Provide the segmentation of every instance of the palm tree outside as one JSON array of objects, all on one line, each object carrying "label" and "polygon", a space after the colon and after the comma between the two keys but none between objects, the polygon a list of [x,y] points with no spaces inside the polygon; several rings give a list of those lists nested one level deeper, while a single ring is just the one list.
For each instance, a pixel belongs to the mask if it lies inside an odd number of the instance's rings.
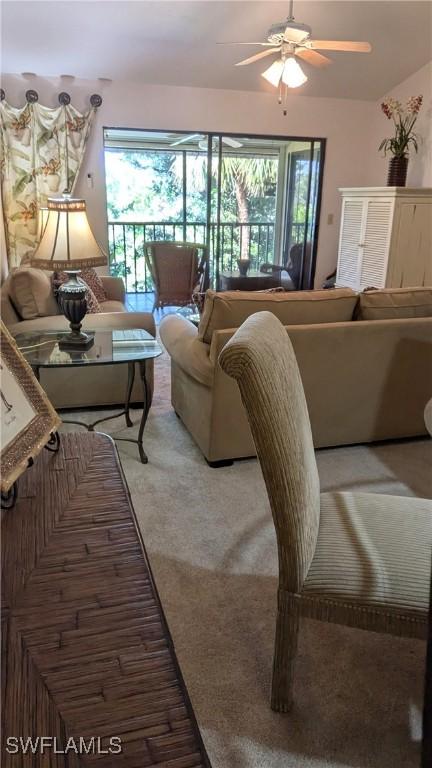
[{"label": "palm tree outside", "polygon": [[[251,220],[251,200],[264,197],[269,189],[277,183],[277,161],[273,159],[256,157],[234,156],[223,156],[222,163],[222,185],[228,193],[234,193],[237,205],[237,219],[240,224],[249,224]],[[249,259],[250,235],[250,228],[246,226],[242,229],[240,259]]]}]

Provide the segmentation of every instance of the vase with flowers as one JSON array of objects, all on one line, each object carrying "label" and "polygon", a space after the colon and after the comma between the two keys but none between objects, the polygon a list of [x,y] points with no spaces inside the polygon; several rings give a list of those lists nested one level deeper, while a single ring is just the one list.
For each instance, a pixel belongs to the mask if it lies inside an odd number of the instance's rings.
[{"label": "vase with flowers", "polygon": [[384,138],[378,149],[383,150],[385,155],[389,152],[393,155],[389,164],[387,186],[405,186],[407,173],[409,150],[411,145],[416,153],[418,149],[417,137],[413,130],[424,98],[420,95],[416,97],[410,97],[404,108],[399,100],[389,98],[381,104],[382,111],[389,120],[393,120],[396,134],[391,138]]}]

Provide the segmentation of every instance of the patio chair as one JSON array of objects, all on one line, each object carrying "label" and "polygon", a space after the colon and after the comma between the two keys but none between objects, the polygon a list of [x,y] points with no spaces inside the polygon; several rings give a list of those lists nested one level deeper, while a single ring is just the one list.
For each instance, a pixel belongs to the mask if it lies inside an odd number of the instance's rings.
[{"label": "patio chair", "polygon": [[194,243],[166,241],[155,241],[145,243],[144,248],[146,263],[154,283],[155,297],[153,311],[168,305],[179,306],[184,306],[192,303],[192,293],[205,291],[208,286],[209,275],[207,249],[205,245]]},{"label": "patio chair", "polygon": [[269,498],[276,531],[279,560],[279,579],[271,706],[275,711],[286,712],[291,708],[294,667],[300,616],[373,631],[423,639],[427,637],[432,530],[432,500],[357,492],[321,493],[308,412],[299,370],[291,342],[283,326],[271,312],[260,312],[249,317],[228,342],[220,354],[219,362],[223,370],[237,381],[253,435]]},{"label": "patio chair", "polygon": [[[280,275],[281,279],[281,283],[285,290],[299,290],[309,287],[308,280],[311,258],[311,243],[308,241],[303,249],[303,243],[294,244],[290,249],[288,257],[282,265],[267,263],[261,264],[260,271],[266,273],[271,273],[274,275]],[[301,268],[303,256],[304,249],[304,258],[303,277],[301,280]],[[283,275],[284,271],[287,275]]]}]

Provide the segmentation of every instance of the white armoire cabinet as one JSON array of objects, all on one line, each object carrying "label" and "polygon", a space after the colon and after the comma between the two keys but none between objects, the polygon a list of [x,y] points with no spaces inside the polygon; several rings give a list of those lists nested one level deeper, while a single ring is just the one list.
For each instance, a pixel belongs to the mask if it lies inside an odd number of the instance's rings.
[{"label": "white armoire cabinet", "polygon": [[342,188],[342,213],[340,231],[336,285],[350,287],[357,291],[368,287],[412,287],[432,284],[432,188],[376,187],[364,188]]}]

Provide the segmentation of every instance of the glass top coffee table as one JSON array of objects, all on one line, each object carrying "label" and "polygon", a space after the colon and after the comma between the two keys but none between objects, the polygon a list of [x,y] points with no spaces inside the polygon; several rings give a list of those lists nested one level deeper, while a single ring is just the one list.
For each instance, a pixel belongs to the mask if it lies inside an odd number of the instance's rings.
[{"label": "glass top coffee table", "polygon": [[200,322],[201,317],[196,307],[187,306],[181,308],[175,313],[189,320],[196,327],[198,327]]},{"label": "glass top coffee table", "polygon": [[143,391],[143,410],[137,439],[127,438],[113,438],[120,441],[132,442],[138,445],[141,463],[147,463],[148,459],[143,447],[143,435],[152,399],[152,393],[146,376],[146,362],[162,355],[162,349],[156,340],[146,331],[139,329],[127,329],[123,330],[95,330],[93,347],[87,350],[60,350],[58,342],[69,331],[33,331],[15,335],[15,341],[39,380],[41,368],[82,367],[100,365],[128,364],[128,376],[124,410],[113,415],[99,419],[90,424],[81,421],[65,420],[64,423],[78,424],[85,427],[90,431],[94,431],[95,425],[124,414],[127,427],[134,426],[129,414],[131,394],[134,382],[136,364],[138,365]]}]

